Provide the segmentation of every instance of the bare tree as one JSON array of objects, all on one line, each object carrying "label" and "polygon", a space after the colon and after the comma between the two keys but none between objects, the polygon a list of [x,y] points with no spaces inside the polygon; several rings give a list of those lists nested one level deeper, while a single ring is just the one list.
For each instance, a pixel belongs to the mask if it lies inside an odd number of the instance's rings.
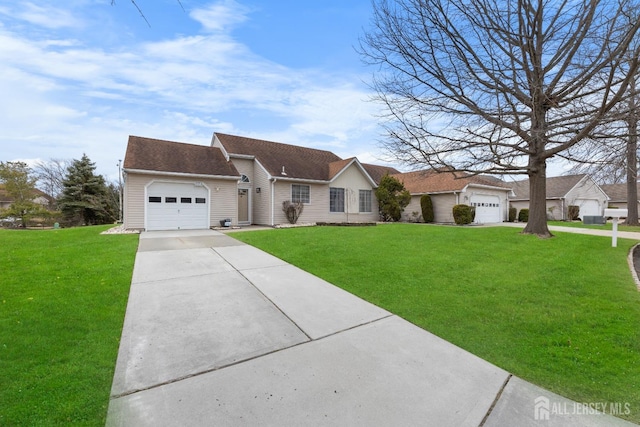
[{"label": "bare tree", "polygon": [[[387,112],[383,117],[386,137],[383,143],[395,160],[414,167],[425,165],[475,173],[528,174],[530,182],[530,216],[524,232],[546,237],[551,236],[546,223],[546,161],[580,142],[600,126],[603,118],[623,97],[632,74],[638,69],[639,48],[629,53],[640,28],[638,20],[629,27],[623,11],[639,9],[638,0],[597,1],[523,0],[490,1],[486,0],[375,0],[374,5],[373,28],[361,39],[360,50],[366,62],[379,66],[371,83]],[[628,65],[629,74],[619,72],[626,57],[635,58]]]},{"label": "bare tree", "polygon": [[[137,10],[142,18],[146,22],[149,27],[151,27],[150,23],[147,19],[144,13],[140,7],[136,2],[135,0],[131,0],[131,2]],[[179,4],[183,11],[185,11],[184,7],[180,0],[177,0],[178,4]],[[116,0],[111,0],[111,4],[112,6],[116,4]]]},{"label": "bare tree", "polygon": [[[72,160],[66,159],[57,159],[53,158],[48,161],[37,161],[34,167],[34,174],[37,179],[37,187],[55,200],[62,194],[64,187],[63,182],[66,176],[68,167],[72,164]],[[50,208],[55,208],[55,206],[50,206]]]}]

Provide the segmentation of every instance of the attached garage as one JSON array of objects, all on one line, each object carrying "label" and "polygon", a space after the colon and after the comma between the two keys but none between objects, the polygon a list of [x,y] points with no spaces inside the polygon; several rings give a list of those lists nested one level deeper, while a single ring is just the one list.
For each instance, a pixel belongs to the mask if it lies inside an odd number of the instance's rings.
[{"label": "attached garage", "polygon": [[470,202],[471,206],[475,207],[475,218],[474,222],[479,224],[490,223],[498,223],[502,221],[500,198],[496,195],[471,195]]},{"label": "attached garage", "polygon": [[603,214],[599,201],[595,199],[575,199],[574,203],[579,207],[579,218],[582,219],[586,216],[599,216]]},{"label": "attached garage", "polygon": [[200,182],[163,182],[154,181],[147,186],[145,207],[146,215],[146,230],[172,230],[205,229],[210,228],[209,212],[210,196],[208,188]]}]

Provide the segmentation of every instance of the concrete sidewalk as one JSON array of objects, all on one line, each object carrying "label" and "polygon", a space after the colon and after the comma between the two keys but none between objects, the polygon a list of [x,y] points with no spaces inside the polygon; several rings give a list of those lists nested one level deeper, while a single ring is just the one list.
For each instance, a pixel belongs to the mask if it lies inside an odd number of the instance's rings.
[{"label": "concrete sidewalk", "polygon": [[396,316],[272,256],[216,231],[142,232],[135,265],[107,418],[107,426],[201,426],[272,425],[405,426],[423,425],[446,426],[607,426],[632,424],[607,415],[599,415],[564,398],[534,386]]}]

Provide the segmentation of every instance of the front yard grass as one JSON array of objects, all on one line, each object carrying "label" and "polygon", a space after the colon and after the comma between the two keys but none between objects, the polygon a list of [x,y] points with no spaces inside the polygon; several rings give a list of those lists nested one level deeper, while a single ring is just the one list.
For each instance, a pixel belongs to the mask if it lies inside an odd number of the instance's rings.
[{"label": "front yard grass", "polygon": [[[611,231],[613,225],[610,219],[606,224],[585,224],[581,221],[548,221],[548,225],[551,226],[571,227],[576,228],[588,228],[593,229],[606,230]],[[618,231],[640,232],[640,226],[629,226],[624,224],[624,220],[620,220],[618,224]]]},{"label": "front yard grass", "polygon": [[15,426],[48,426],[74,424],[104,426],[105,420],[138,239],[138,235],[99,235],[107,226],[54,230],[0,230],[0,425]]},{"label": "front yard grass", "polygon": [[450,227],[407,224],[391,224],[374,227],[311,227],[236,233],[233,237],[260,248],[388,310],[524,379],[579,402],[628,403],[631,411],[625,418],[640,423],[640,296],[628,267],[627,254],[635,242],[619,238],[618,248],[612,248],[610,238],[556,232],[553,239],[540,239],[511,228]]}]

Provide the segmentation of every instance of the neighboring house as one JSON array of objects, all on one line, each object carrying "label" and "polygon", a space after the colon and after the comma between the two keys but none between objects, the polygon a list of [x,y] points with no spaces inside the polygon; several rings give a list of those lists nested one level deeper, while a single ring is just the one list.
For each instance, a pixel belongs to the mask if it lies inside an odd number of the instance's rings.
[{"label": "neighboring house", "polygon": [[[609,199],[608,206],[623,209],[628,209],[627,196],[627,183],[622,183],[620,184],[606,184],[600,185],[601,189],[606,193]],[[640,195],[640,188],[637,189]]]},{"label": "neighboring house", "polygon": [[[34,189],[35,197],[33,200],[36,203],[46,208],[50,206],[53,200],[50,196],[38,189]],[[5,209],[10,207],[14,200],[12,198],[6,191],[4,187],[4,184],[0,184],[0,209]]]},{"label": "neighboring house", "polygon": [[218,133],[214,133],[210,147],[130,136],[124,163],[125,182],[124,199],[124,227],[131,229],[159,230],[211,228],[228,218],[232,224],[251,224],[274,225],[288,223],[281,204],[286,201],[303,202],[304,208],[298,223],[317,222],[369,222],[378,220],[378,207],[374,192],[380,177],[386,172],[397,173],[396,169],[360,163],[356,158],[342,159],[328,151]]},{"label": "neighboring house", "polygon": [[476,208],[475,223],[494,223],[506,221],[508,217],[508,198],[511,191],[511,186],[496,178],[480,175],[473,175],[460,172],[440,172],[433,170],[424,170],[392,175],[399,180],[412,195],[410,204],[403,211],[403,221],[415,221],[422,214],[421,210],[420,199],[424,194],[430,194],[434,210],[434,221],[438,223],[454,223],[453,206],[457,204],[467,204]]},{"label": "neighboring house", "polygon": [[[548,178],[546,180],[546,199],[547,217],[551,220],[568,220],[568,206],[575,205],[579,207],[579,218],[581,219],[585,216],[601,216],[608,201],[608,196],[598,184],[589,176],[585,174],[571,175]],[[519,211],[524,208],[529,208],[529,179],[510,183],[515,194],[510,200],[510,205]]]}]

